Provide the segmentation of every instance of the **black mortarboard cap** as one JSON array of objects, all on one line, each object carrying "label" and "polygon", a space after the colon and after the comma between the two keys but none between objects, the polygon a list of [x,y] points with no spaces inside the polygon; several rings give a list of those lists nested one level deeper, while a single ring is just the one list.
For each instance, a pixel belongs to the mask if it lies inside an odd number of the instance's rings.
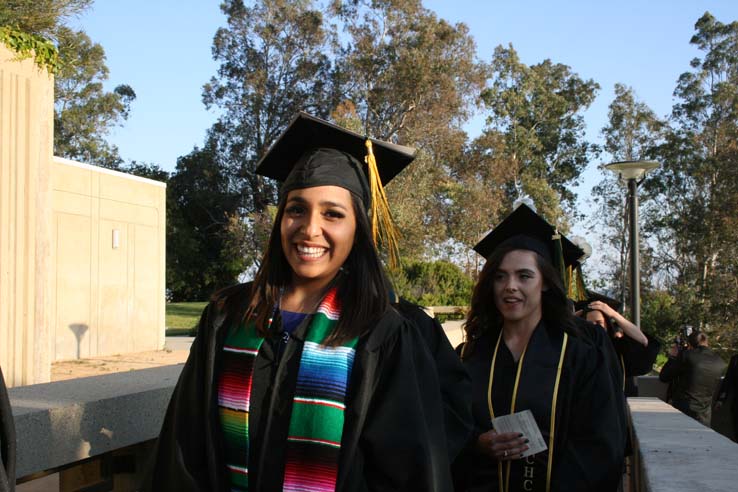
[{"label": "black mortarboard cap", "polygon": [[[283,183],[281,190],[283,195],[292,190],[327,185],[333,185],[342,187],[357,195],[368,209],[372,199],[367,178],[369,173],[365,159],[367,152],[366,137],[300,111],[294,118],[276,142],[257,164],[256,173],[272,178]],[[381,184],[385,185],[414,160],[416,151],[412,148],[373,139],[370,139]]]},{"label": "black mortarboard cap", "polygon": [[[564,266],[574,266],[583,254],[582,250],[564,236],[559,234],[553,226],[525,204],[521,204],[481,240],[474,246],[474,250],[487,259],[497,248],[502,246],[528,250],[536,252],[553,264],[557,265],[555,258],[559,255],[563,256]],[[560,236],[561,252],[558,252],[557,243]]]},{"label": "black mortarboard cap", "polygon": [[583,301],[576,301],[576,309],[579,310],[585,309],[591,303],[595,301],[600,301],[606,304],[618,312],[621,312],[622,306],[622,302],[606,295],[589,290],[587,290],[586,293],[587,299]]}]

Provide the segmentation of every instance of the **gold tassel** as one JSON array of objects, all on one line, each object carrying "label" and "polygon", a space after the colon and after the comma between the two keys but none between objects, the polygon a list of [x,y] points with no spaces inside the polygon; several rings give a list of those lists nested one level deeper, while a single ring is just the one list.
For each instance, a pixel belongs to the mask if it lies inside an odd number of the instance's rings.
[{"label": "gold tassel", "polygon": [[577,281],[578,301],[582,301],[587,299],[586,289],[581,268],[581,265],[577,265]]},{"label": "gold tassel", "polygon": [[375,246],[379,247],[380,244],[385,248],[388,254],[389,262],[391,268],[396,268],[399,264],[399,252],[398,241],[399,233],[396,228],[392,219],[388,202],[380,177],[375,157],[373,153],[372,142],[368,138],[365,143],[367,150],[365,161],[368,167],[368,171],[371,199],[370,210],[371,218],[372,236]]}]

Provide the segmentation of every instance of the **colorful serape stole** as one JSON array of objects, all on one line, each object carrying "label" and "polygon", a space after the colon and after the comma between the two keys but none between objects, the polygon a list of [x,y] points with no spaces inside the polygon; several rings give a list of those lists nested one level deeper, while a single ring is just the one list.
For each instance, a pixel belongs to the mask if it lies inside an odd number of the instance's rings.
[{"label": "colorful serape stole", "polygon": [[308,328],[301,358],[289,427],[283,492],[313,492],[334,491],[336,486],[341,440],[343,429],[346,393],[354,357],[357,339],[353,339],[343,346],[329,347],[321,344],[332,332],[340,316],[340,303],[337,297],[336,289],[332,289],[322,301]]},{"label": "colorful serape stole", "polygon": [[252,385],[253,365],[263,340],[255,330],[240,326],[237,330],[230,330],[224,342],[221,370],[218,383],[218,406],[224,441],[226,466],[230,478],[231,490],[235,492],[246,492],[248,488],[248,465],[249,461],[248,436],[248,416]]},{"label": "colorful serape stole", "polygon": [[[332,288],[325,296],[308,326],[300,362],[287,439],[285,473],[282,490],[289,492],[313,492],[334,491],[336,486],[347,389],[354,358],[357,338],[339,347],[329,347],[322,344],[335,327],[340,317],[340,304],[336,288]],[[220,377],[219,396],[220,415],[226,443],[226,458],[232,489],[239,492],[248,490],[248,416],[254,361],[263,340],[257,333],[253,323],[230,333],[225,342],[223,370]]]}]

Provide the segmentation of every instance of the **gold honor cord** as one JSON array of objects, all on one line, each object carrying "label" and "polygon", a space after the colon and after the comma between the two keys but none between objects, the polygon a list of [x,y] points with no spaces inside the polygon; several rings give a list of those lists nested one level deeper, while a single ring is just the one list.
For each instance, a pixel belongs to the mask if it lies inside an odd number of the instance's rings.
[{"label": "gold honor cord", "polygon": [[552,467],[554,452],[555,420],[555,414],[560,380],[565,353],[568,342],[568,334],[564,332],[564,336],[557,370],[557,374],[554,387],[553,398],[551,409],[550,431],[549,440],[549,451],[547,469],[546,492],[550,492]]},{"label": "gold honor cord", "polygon": [[[568,340],[568,334],[564,333],[564,337],[555,381],[551,412],[551,426],[549,442],[549,450],[547,474],[546,491],[550,491],[550,485],[553,455],[555,414],[559,386],[565,352]],[[489,412],[492,419],[496,418],[495,417],[492,399],[492,391],[496,359],[502,336],[502,330],[496,343],[490,370],[487,399]],[[527,343],[519,360],[514,385],[510,411],[511,415],[515,410],[515,406],[523,364],[528,345]],[[509,478],[511,463],[507,463],[505,480],[502,477],[502,462],[498,460],[498,469],[499,491],[509,492]]]}]

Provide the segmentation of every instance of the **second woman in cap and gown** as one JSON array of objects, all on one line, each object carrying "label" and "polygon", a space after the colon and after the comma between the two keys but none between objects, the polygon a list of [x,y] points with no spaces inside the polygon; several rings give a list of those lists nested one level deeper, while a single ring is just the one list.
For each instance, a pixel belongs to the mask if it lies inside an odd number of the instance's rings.
[{"label": "second woman in cap and gown", "polygon": [[[610,368],[603,352],[580,327],[569,308],[562,282],[554,263],[561,250],[555,247],[556,231],[528,207],[521,205],[474,248],[488,258],[474,291],[466,326],[466,342],[461,348],[462,359],[471,376],[475,433],[454,465],[456,491],[578,491],[615,490],[619,482],[623,463],[622,393],[614,386]],[[527,436],[516,433],[498,433],[493,429],[492,418],[530,409],[547,447],[545,451],[522,458],[528,447]]]}]

